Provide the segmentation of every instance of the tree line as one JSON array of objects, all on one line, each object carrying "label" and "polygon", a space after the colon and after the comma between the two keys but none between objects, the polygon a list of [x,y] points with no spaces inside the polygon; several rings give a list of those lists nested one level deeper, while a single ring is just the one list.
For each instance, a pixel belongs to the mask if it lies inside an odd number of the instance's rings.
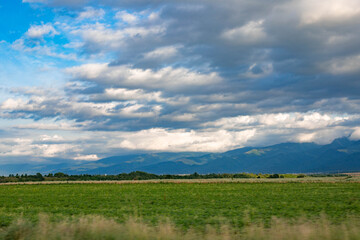
[{"label": "tree line", "polygon": [[60,172],[43,175],[39,173],[33,175],[29,174],[15,174],[17,175],[11,174],[7,176],[0,176],[0,183],[12,182],[47,181],[105,181],[138,180],[150,180],[173,179],[217,179],[226,178],[230,179],[243,178],[303,178],[308,176],[313,177],[331,177],[348,176],[345,174],[311,174],[307,175],[303,174],[268,174],[240,173],[232,173],[234,174],[226,173],[197,174],[197,172],[190,174],[177,175],[173,174],[166,174],[160,175],[139,171],[133,171],[135,172],[116,174],[118,175],[94,174],[95,175],[87,174],[71,175],[64,173]]},{"label": "tree line", "polygon": [[11,174],[8,176],[0,176],[0,183],[11,182],[18,182],[41,181],[105,181],[114,180],[112,181],[131,180],[141,180],[182,179],[206,179],[229,178],[302,178],[307,175],[301,174],[264,174],[242,173],[232,173],[234,174],[224,173],[201,174],[195,173],[191,174],[177,175],[168,174],[160,175],[139,171],[133,171],[135,172],[116,174],[118,175],[99,175],[84,174],[74,175],[69,175],[65,173],[60,172],[43,175],[40,172],[34,175],[28,174],[15,174],[17,175]]}]

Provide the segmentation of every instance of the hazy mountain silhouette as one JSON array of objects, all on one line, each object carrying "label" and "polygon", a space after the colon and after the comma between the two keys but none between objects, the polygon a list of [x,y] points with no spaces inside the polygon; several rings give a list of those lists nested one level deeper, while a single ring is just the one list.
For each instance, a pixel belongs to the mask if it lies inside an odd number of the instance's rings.
[{"label": "hazy mountain silhouette", "polygon": [[320,145],[313,143],[283,143],[265,147],[249,147],[237,149],[222,153],[193,153],[189,152],[179,153],[159,153],[137,154],[110,157],[91,162],[59,161],[54,163],[10,165],[6,165],[0,166],[0,173],[5,172],[9,173],[38,172],[48,173],[49,172],[64,172],[70,174],[116,174],[140,170],[152,173],[161,174],[184,174],[197,172],[200,173],[233,173],[237,172],[270,173],[301,173],[334,172],[360,171],[360,141],[352,141],[347,138],[340,138],[327,145]]}]

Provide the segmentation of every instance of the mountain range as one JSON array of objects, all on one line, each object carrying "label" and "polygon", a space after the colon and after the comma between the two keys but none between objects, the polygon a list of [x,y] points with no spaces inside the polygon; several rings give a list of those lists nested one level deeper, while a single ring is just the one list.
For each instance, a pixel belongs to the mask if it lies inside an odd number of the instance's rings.
[{"label": "mountain range", "polygon": [[349,172],[360,171],[360,141],[352,141],[347,138],[337,138],[332,143],[325,145],[320,145],[313,143],[283,143],[265,147],[245,147],[221,153],[182,152],[178,153],[155,153],[135,154],[120,156],[114,156],[94,161],[78,161],[62,159],[51,159],[47,162],[39,163],[13,164],[6,164],[0,165],[0,175],[12,173],[48,173],[63,172],[69,174],[116,174],[135,171],[143,171],[158,174],[187,174],[196,172],[201,174],[212,173],[235,173],[240,172],[263,173],[320,173]]}]

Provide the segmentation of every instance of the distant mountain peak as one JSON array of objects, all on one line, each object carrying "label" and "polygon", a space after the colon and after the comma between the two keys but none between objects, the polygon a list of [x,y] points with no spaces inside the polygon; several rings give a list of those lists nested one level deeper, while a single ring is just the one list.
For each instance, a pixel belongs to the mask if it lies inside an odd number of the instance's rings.
[{"label": "distant mountain peak", "polygon": [[347,137],[340,137],[342,138],[337,138],[332,141],[330,145],[341,147],[343,146],[347,146],[353,143],[353,141],[352,141]]}]

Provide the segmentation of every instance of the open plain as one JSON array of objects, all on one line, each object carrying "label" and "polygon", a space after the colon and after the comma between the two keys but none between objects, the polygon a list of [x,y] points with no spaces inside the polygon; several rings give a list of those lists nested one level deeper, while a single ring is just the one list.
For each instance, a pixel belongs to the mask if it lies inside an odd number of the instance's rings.
[{"label": "open plain", "polygon": [[271,231],[276,239],[360,239],[360,213],[360,178],[353,176],[351,177],[317,177],[270,179],[206,179],[184,180],[107,181],[41,182],[9,183],[0,186],[0,220],[1,226],[0,239],[37,239],[42,236],[46,239],[179,239],[183,238],[188,239],[271,239],[268,235]]}]

